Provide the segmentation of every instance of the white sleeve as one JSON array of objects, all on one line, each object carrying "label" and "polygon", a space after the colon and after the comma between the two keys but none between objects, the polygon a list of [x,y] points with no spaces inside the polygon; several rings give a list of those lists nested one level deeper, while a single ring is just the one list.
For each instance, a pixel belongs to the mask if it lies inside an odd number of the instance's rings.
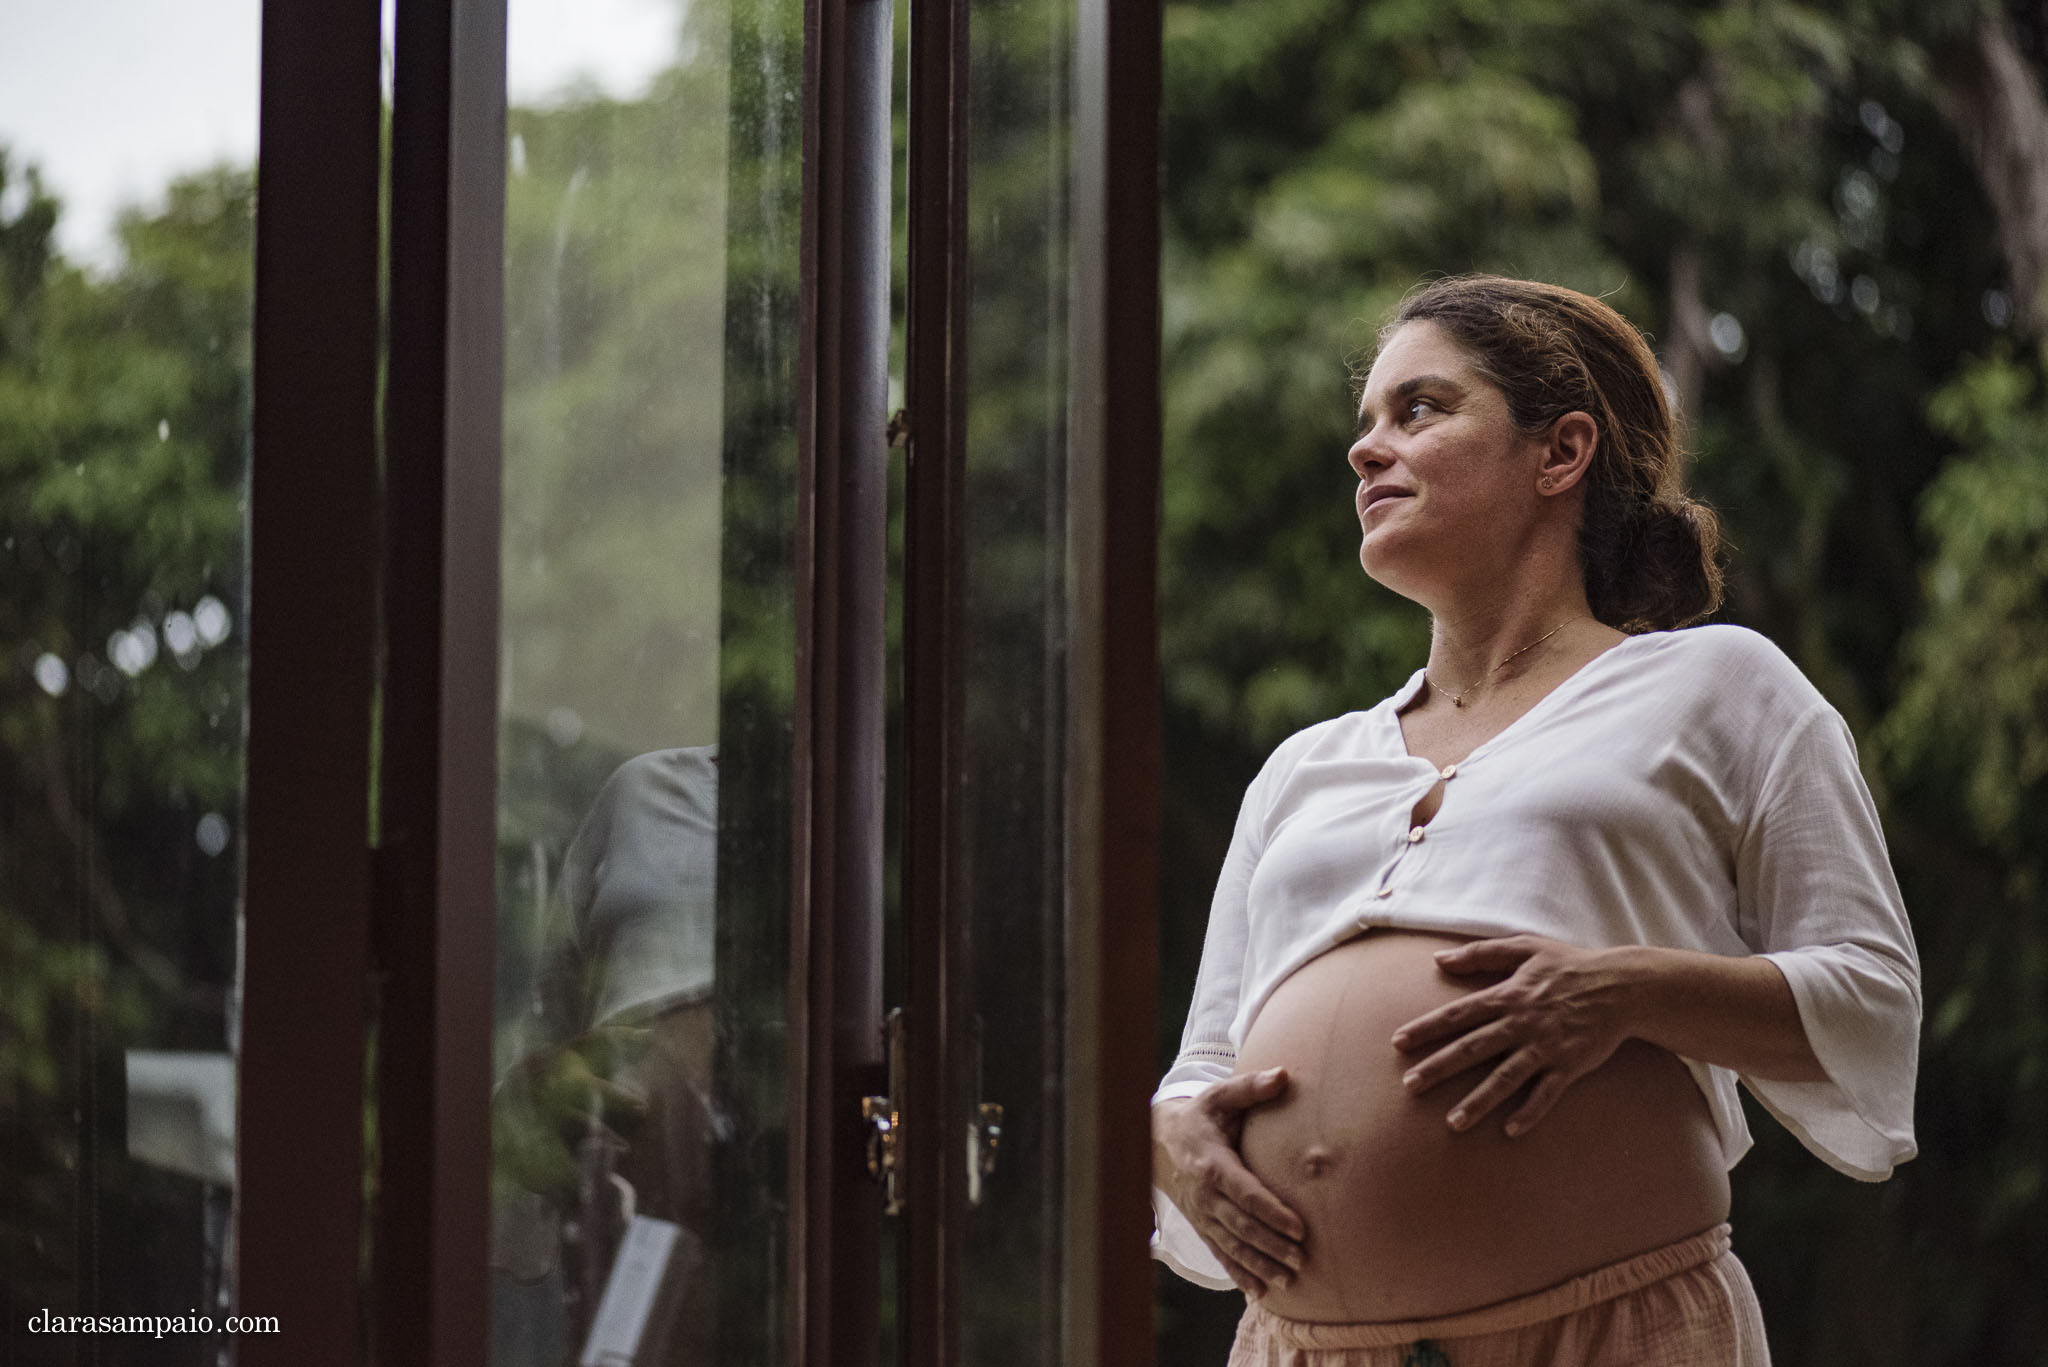
[{"label": "white sleeve", "polygon": [[1261,783],[1255,780],[1244,800],[1212,900],[1200,965],[1178,1056],[1163,1079],[1153,1101],[1190,1096],[1231,1075],[1237,1055],[1230,1033],[1238,1011],[1248,939],[1248,888],[1262,848],[1266,813]]},{"label": "white sleeve", "polygon": [[[1237,1054],[1230,1032],[1237,1014],[1248,940],[1248,887],[1264,842],[1269,777],[1276,769],[1277,752],[1247,790],[1213,898],[1197,980],[1178,1055],[1152,1099],[1152,1103],[1193,1096],[1233,1074]],[[1222,1265],[1163,1190],[1153,1188],[1155,1229],[1152,1254],[1185,1280],[1214,1289],[1230,1289],[1233,1285]]]},{"label": "white sleeve", "polygon": [[1880,1181],[1915,1153],[1913,1109],[1921,1015],[1920,971],[1914,943],[1872,798],[1857,767],[1854,739],[1835,710],[1822,704],[1795,722],[1768,768],[1736,851],[1739,928],[1749,946],[1778,966],[1789,984],[1810,1044],[1828,1080],[1802,1083],[1743,1077],[1750,1090],[1806,1147],[1838,1170],[1863,1180]]}]

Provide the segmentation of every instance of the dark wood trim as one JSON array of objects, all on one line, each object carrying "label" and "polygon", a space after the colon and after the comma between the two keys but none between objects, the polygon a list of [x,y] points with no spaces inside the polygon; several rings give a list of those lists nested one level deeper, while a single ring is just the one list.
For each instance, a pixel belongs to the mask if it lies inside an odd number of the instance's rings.
[{"label": "dark wood trim", "polygon": [[977,1098],[964,1093],[972,1075],[963,1054],[970,966],[964,961],[965,900],[955,853],[962,845],[959,787],[966,669],[964,520],[968,307],[967,164],[968,6],[951,0],[911,0],[909,36],[907,418],[903,665],[904,806],[901,878],[906,1030],[901,1096],[906,1187],[901,1226],[899,1333],[904,1367],[943,1367],[958,1360],[960,1341],[958,1263],[967,1211],[966,1174],[959,1140]]},{"label": "dark wood trim", "polygon": [[878,1329],[880,1205],[865,1172],[859,1098],[885,1090],[881,1041],[884,676],[890,236],[892,3],[888,0],[807,0],[805,42],[803,279],[798,546],[798,679],[791,991],[793,1040],[790,1153],[792,1360],[814,1367],[855,1367],[874,1361]]},{"label": "dark wood trim", "polygon": [[1104,777],[1100,905],[1105,909],[1095,950],[1108,984],[1098,1024],[1105,1041],[1099,1078],[1102,1180],[1107,1192],[1098,1229],[1101,1304],[1117,1309],[1098,1324],[1099,1363],[1139,1361],[1154,1343],[1148,1297],[1152,1286],[1149,1097],[1154,1083],[1161,738],[1157,594],[1161,443],[1160,230],[1161,195],[1162,9],[1159,0],[1109,0],[1104,322],[1103,501],[1117,528],[1103,545],[1102,747]]},{"label": "dark wood trim", "polygon": [[1152,1357],[1148,1099],[1152,1085],[1156,966],[1156,876],[1160,758],[1156,589],[1160,430],[1159,231],[1160,0],[1082,0],[1075,84],[1070,549],[1073,589],[1070,678],[1073,738],[1069,801],[1073,941],[1070,946],[1069,1203],[1068,1363],[1075,1367],[1148,1361]]},{"label": "dark wood trim", "polygon": [[246,1364],[360,1363],[358,1259],[362,1228],[362,1113],[370,907],[369,798],[374,590],[375,407],[378,345],[379,27],[375,5],[267,0],[263,6],[260,110],[261,192],[256,230],[243,999],[239,1094],[236,1270],[241,1310],[280,1318],[285,1334],[244,1339],[237,1349]]},{"label": "dark wood trim", "polygon": [[505,0],[404,0],[397,13],[392,158],[389,376],[386,405],[386,637],[380,807],[378,1135],[381,1154],[373,1258],[376,1361],[450,1367],[487,1362],[491,1046],[494,949],[505,113]]}]

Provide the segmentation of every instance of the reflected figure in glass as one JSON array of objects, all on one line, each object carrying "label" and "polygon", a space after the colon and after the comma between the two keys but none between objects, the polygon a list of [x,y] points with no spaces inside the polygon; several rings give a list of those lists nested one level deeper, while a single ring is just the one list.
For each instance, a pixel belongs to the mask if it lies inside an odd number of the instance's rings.
[{"label": "reflected figure in glass", "polygon": [[529,1049],[499,1086],[497,1126],[500,1182],[517,1188],[500,1202],[496,1263],[524,1282],[559,1276],[570,1345],[589,1343],[624,1244],[637,1219],[669,1225],[658,1300],[675,1301],[650,1311],[650,1328],[686,1304],[712,1212],[712,1148],[725,1125],[712,1096],[718,768],[715,747],[688,747],[636,756],[611,774],[567,849],[553,897],[530,1021]]}]

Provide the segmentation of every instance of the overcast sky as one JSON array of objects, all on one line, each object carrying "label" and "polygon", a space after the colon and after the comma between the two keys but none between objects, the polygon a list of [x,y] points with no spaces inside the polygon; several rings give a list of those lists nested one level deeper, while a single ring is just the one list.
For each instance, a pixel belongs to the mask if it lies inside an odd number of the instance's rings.
[{"label": "overcast sky", "polygon": [[[103,265],[110,261],[113,216],[125,204],[155,202],[170,177],[223,159],[248,162],[256,147],[259,0],[0,0],[0,142],[11,147],[10,164],[34,163],[66,205],[59,236],[66,254]],[[637,94],[674,55],[678,0],[511,0],[508,77],[513,102],[539,104],[573,81],[587,80],[616,97]],[[14,213],[17,204],[0,201],[0,218]]]}]

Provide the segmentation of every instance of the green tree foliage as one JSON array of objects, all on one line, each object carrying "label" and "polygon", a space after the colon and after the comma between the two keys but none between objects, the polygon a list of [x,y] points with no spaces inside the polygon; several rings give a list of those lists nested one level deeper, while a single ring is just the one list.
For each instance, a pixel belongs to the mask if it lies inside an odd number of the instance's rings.
[{"label": "green tree foliage", "polygon": [[1922,1090],[1932,1164],[1913,1175],[1926,1192],[1920,1213],[1942,1236],[1961,1300],[2006,1361],[2037,1360],[2044,1328],[2039,1301],[2048,1164],[2039,1137],[2048,1131],[2048,771],[2048,406],[2039,349],[2000,346],[1962,367],[1929,401],[1930,418],[1962,448],[1929,484],[1918,509],[1927,546],[1921,616],[1899,645],[1899,698],[1877,731],[1878,751],[1899,785],[1894,810],[1921,818],[1904,832],[1901,854],[1922,896],[1921,939],[1930,962],[1928,1078]]},{"label": "green tree foliage", "polygon": [[719,602],[720,478],[726,289],[727,64],[721,43],[672,68],[639,100],[580,98],[547,109],[513,110],[507,205],[507,329],[504,574],[506,710],[533,723],[567,705],[588,732],[627,754],[664,744],[703,743],[715,734]]},{"label": "green tree foliage", "polygon": [[[2048,832],[2048,812],[2039,807],[2048,777],[2048,619],[2039,611],[2048,598],[2048,395],[2043,395],[2041,356],[2004,347],[1967,365],[1929,400],[1932,421],[1963,445],[1969,456],[1947,464],[1925,490],[1919,510],[1928,543],[1926,614],[1904,644],[1905,685],[1883,733],[1897,765],[1944,779],[1981,838],[2013,859],[2037,855]],[[2012,891],[2030,897],[2039,890],[2023,880]]]},{"label": "green tree foliage", "polygon": [[[1758,1114],[1759,1148],[1738,1173],[1737,1240],[1758,1278],[1779,1356],[1802,1363],[2040,1362],[2048,1200],[2038,1137],[2048,1049],[2042,851],[2048,848],[2048,413],[2030,282],[2040,279],[2029,155],[2042,118],[2038,41],[1987,4],[1581,3],[1212,3],[1168,5],[1165,317],[1167,426],[1163,583],[1168,759],[1162,1056],[1170,1054],[1200,942],[1209,889],[1244,782],[1276,741],[1297,727],[1384,696],[1423,656],[1427,623],[1359,573],[1347,468],[1354,368],[1397,297],[1427,275],[1477,269],[1531,275],[1603,294],[1648,331],[1690,428],[1694,485],[1723,512],[1732,543],[1727,618],[1764,630],[1788,650],[1857,728],[1926,961],[1928,1017],[1920,1086],[1921,1157],[1879,1189],[1836,1178]],[[1229,1306],[1164,1282],[1161,1361],[1221,1359]]]},{"label": "green tree foliage", "polygon": [[[0,846],[0,1106],[9,1148],[0,1166],[0,1257],[10,1326],[35,1309],[73,1307],[80,1288],[103,1278],[127,1309],[198,1303],[200,1210],[195,1184],[127,1161],[121,1104],[125,1048],[225,1049],[229,1025],[237,871],[231,835],[240,822],[243,662],[240,646],[254,187],[247,173],[221,169],[172,182],[159,209],[122,218],[119,266],[100,276],[63,261],[52,246],[59,205],[0,149],[0,202],[20,205],[0,222],[0,801],[7,839]],[[105,1226],[136,1229],[132,1240],[92,1240],[84,1232]]]}]

